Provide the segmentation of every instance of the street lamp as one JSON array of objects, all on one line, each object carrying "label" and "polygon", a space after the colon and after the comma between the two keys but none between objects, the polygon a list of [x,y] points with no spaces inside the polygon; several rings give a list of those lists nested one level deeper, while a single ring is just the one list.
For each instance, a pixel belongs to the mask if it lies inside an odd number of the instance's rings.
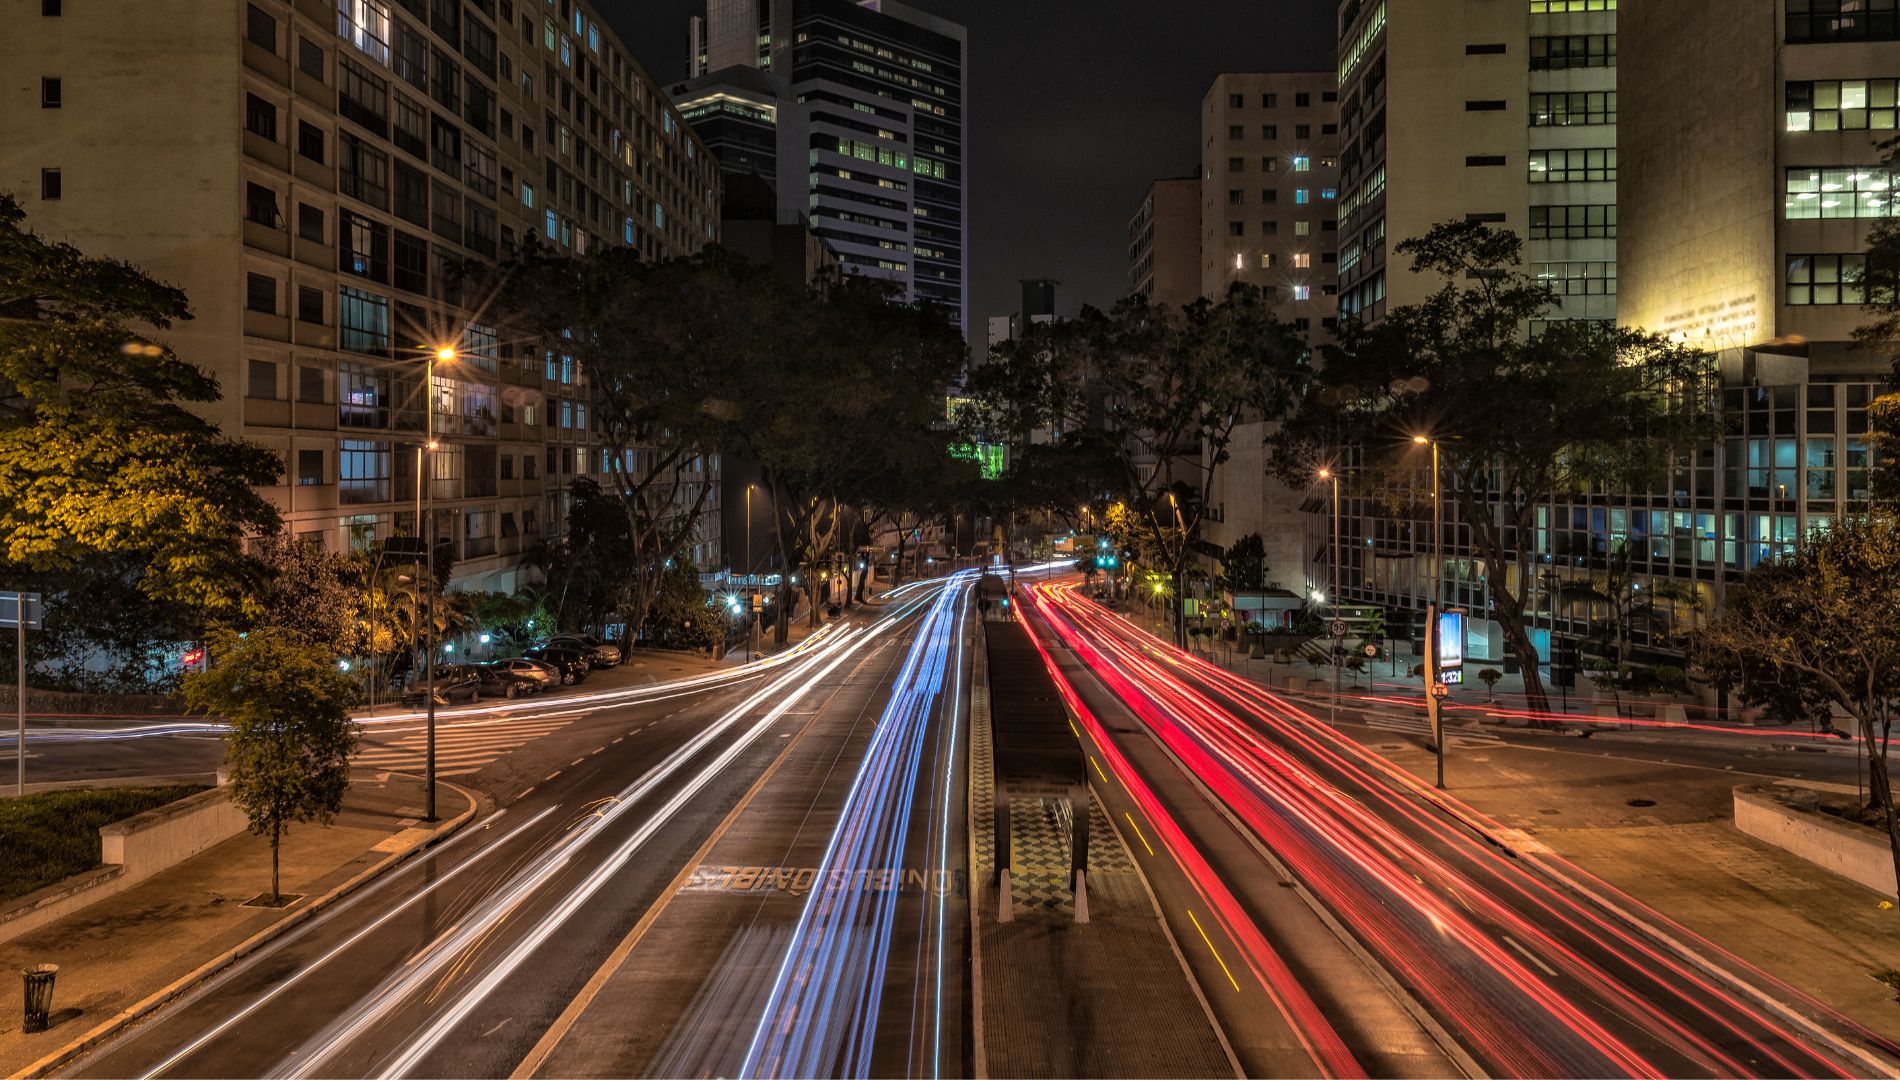
[{"label": "street lamp", "polygon": [[[1319,479],[1329,481],[1331,486],[1332,510],[1332,589],[1333,623],[1341,622],[1340,562],[1340,511],[1338,474],[1334,469],[1322,467],[1318,472]],[[1340,652],[1343,636],[1335,634],[1331,636],[1332,646],[1332,658],[1335,671],[1335,699],[1341,693],[1341,675]]]},{"label": "street lamp", "polygon": [[1442,535],[1442,501],[1440,487],[1440,457],[1439,440],[1428,435],[1418,434],[1412,437],[1413,444],[1430,446],[1432,454],[1433,562],[1432,602],[1428,609],[1426,632],[1428,636],[1428,706],[1436,755],[1436,787],[1444,789],[1445,747],[1441,708],[1438,704],[1439,672],[1439,652],[1437,638],[1437,618],[1443,606]]},{"label": "street lamp", "polygon": [[[435,638],[434,603],[435,582],[433,560],[436,537],[432,525],[433,477],[422,472],[423,452],[418,448],[418,530],[425,538],[425,633],[426,637],[425,670],[426,745],[425,758],[425,821],[437,821],[436,777]],[[425,446],[432,453],[439,447],[432,428],[435,398],[434,371],[437,363],[453,363],[458,355],[454,343],[444,343],[427,352],[423,393],[425,408]],[[432,474],[433,456],[427,460]]]}]

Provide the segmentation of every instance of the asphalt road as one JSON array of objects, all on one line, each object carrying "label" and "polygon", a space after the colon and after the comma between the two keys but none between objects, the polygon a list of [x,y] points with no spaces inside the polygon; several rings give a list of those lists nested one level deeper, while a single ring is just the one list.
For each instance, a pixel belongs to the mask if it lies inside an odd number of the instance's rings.
[{"label": "asphalt road", "polygon": [[1869,1068],[1849,1047],[1787,1017],[1748,987],[1714,974],[1670,942],[1666,920],[1598,882],[1581,881],[1529,844],[1523,844],[1302,711],[1217,668],[1181,657],[1093,604],[1052,594],[1046,611],[1059,632],[1177,763],[1178,785],[1190,775],[1370,953],[1485,1070],[1501,1075],[1839,1075]]},{"label": "asphalt road", "polygon": [[[463,831],[222,974],[73,1067],[72,1073],[91,1076],[506,1075],[511,1071],[793,736],[842,693],[889,686],[890,642],[914,630],[923,605],[893,603],[879,617],[840,625],[787,661],[755,668],[750,677],[675,696],[513,703],[514,712],[451,718],[481,740],[513,728],[535,728],[532,742],[483,764],[478,753],[461,759],[499,800]],[[386,749],[408,733],[392,730]]]}]

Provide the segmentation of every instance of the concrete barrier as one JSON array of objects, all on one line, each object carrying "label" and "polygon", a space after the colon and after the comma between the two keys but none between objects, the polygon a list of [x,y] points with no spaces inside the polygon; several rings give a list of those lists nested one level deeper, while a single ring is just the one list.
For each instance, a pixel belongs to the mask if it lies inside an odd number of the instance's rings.
[{"label": "concrete barrier", "polygon": [[229,800],[227,789],[212,789],[100,828],[102,866],[66,879],[0,906],[0,942],[10,940],[130,887],[245,830],[245,817]]},{"label": "concrete barrier", "polygon": [[1801,793],[1789,789],[1742,785],[1733,790],[1734,819],[1738,830],[1891,898],[1896,892],[1896,877],[1887,837],[1879,830],[1842,821],[1821,812],[1793,805]]},{"label": "concrete barrier", "polygon": [[1289,676],[1284,679],[1284,688],[1289,691],[1299,692],[1304,690],[1306,681],[1305,678],[1298,676]]}]

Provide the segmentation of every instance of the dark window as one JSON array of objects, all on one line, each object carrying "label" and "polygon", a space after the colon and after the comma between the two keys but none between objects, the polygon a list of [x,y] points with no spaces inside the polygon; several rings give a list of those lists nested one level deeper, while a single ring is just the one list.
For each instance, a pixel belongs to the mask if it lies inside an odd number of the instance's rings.
[{"label": "dark window", "polygon": [[248,381],[247,396],[255,399],[274,400],[278,397],[277,382],[278,366],[273,362],[251,358],[248,362]]},{"label": "dark window", "polygon": [[387,82],[347,57],[338,57],[338,111],[343,116],[382,136],[387,135]]},{"label": "dark window", "polygon": [[430,227],[435,234],[459,244],[463,239],[461,227],[461,195],[453,186],[437,181],[432,182]]},{"label": "dark window", "polygon": [[1262,138],[1270,140],[1275,140],[1278,138],[1277,125],[1263,125],[1262,130]]},{"label": "dark window", "polygon": [[426,90],[428,86],[428,47],[425,37],[398,19],[395,30],[395,46],[392,66],[398,77],[420,90]]},{"label": "dark window", "polygon": [[427,160],[429,114],[425,108],[405,95],[397,94],[395,98],[395,118],[393,140],[398,148],[419,159]]},{"label": "dark window", "polygon": [[1466,55],[1494,55],[1507,53],[1506,43],[1472,43],[1466,45],[1465,50]]},{"label": "dark window", "polygon": [[301,202],[298,207],[298,233],[300,238],[320,243],[325,243],[325,215],[323,209]]},{"label": "dark window", "polygon": [[429,251],[428,242],[423,238],[397,230],[394,242],[394,283],[397,288],[416,293],[427,293]]},{"label": "dark window", "polygon": [[413,224],[424,227],[429,226],[429,182],[424,171],[412,167],[399,160],[395,164],[395,214],[400,218]]},{"label": "dark window", "polygon": [[1528,239],[1559,239],[1612,238],[1616,236],[1617,208],[1614,204],[1592,204],[1594,205],[1534,206],[1529,208]]},{"label": "dark window", "polygon": [[56,109],[62,107],[62,83],[60,77],[41,77],[41,107],[45,109]]},{"label": "dark window", "polygon": [[436,168],[451,175],[456,175],[460,172],[462,154],[460,129],[437,114],[432,119],[431,130],[432,162]]},{"label": "dark window", "polygon": [[299,71],[321,82],[325,81],[325,54],[322,46],[306,38],[299,36]]},{"label": "dark window", "polygon": [[324,320],[324,292],[319,289],[306,286],[298,286],[298,318],[305,323],[321,324]]},{"label": "dark window", "polygon": [[246,307],[250,310],[272,314],[276,314],[276,284],[273,278],[266,275],[252,273],[247,275]]},{"label": "dark window", "polygon": [[40,173],[41,183],[41,200],[46,201],[53,201],[61,198],[62,186],[61,170],[57,168],[42,168]]},{"label": "dark window", "polygon": [[254,4],[247,4],[247,37],[250,42],[274,54],[276,50],[277,22],[275,18]]},{"label": "dark window", "polygon": [[432,69],[430,73],[430,90],[434,99],[452,113],[459,113],[461,78],[459,66],[440,50],[432,48]]},{"label": "dark window", "polygon": [[254,94],[246,94],[246,131],[275,143],[277,138],[277,109],[272,103]]},{"label": "dark window", "polygon": [[1295,94],[1295,107],[1300,108],[1305,108],[1310,106],[1311,102],[1311,97],[1310,93],[1304,92],[1299,92]]},{"label": "dark window", "polygon": [[1277,107],[1277,93],[1262,93],[1261,104],[1263,108],[1273,108]]},{"label": "dark window", "polygon": [[1323,91],[1321,95],[1321,99],[1323,103],[1336,103],[1338,100],[1338,95],[1336,91]]},{"label": "dark window", "polygon": [[1306,140],[1311,138],[1311,124],[1297,124],[1295,127],[1295,138],[1299,140]]},{"label": "dark window", "polygon": [[1468,100],[1465,104],[1466,111],[1502,111],[1506,109],[1508,103],[1503,100]]},{"label": "dark window", "polygon": [[1507,163],[1505,155],[1472,155],[1466,157],[1466,166],[1471,167],[1491,167],[1502,166]]},{"label": "dark window", "polygon": [[346,132],[339,134],[338,175],[339,191],[343,194],[358,199],[379,209],[389,209],[388,156]]},{"label": "dark window", "polygon": [[1486,212],[1482,213],[1467,213],[1466,222],[1481,223],[1502,223],[1506,221],[1507,215],[1502,212]]},{"label": "dark window", "polygon": [[325,159],[325,136],[322,129],[305,121],[299,120],[298,149],[299,154],[321,164]]},{"label": "dark window", "polygon": [[299,380],[298,400],[305,403],[320,404],[325,402],[325,374],[323,368],[312,366],[298,366]]},{"label": "dark window", "polygon": [[281,228],[283,224],[279,208],[277,193],[269,187],[255,183],[246,183],[246,216],[248,221],[272,228]]},{"label": "dark window", "polygon": [[1338,125],[1334,123],[1325,123],[1321,125],[1321,131],[1322,135],[1338,135]]},{"label": "dark window", "polygon": [[1900,4],[1893,0],[1786,0],[1786,40],[1791,43],[1850,41],[1900,41]]},{"label": "dark window", "polygon": [[1616,35],[1568,35],[1530,38],[1530,66],[1531,70],[1555,70],[1594,67],[1616,66]]},{"label": "dark window", "polygon": [[41,0],[42,16],[53,17],[62,15],[61,4],[61,0]]},{"label": "dark window", "polygon": [[298,486],[316,486],[324,483],[324,452],[320,450],[298,450]]},{"label": "dark window", "polygon": [[1243,106],[1245,97],[1241,94],[1229,94],[1229,106],[1233,108],[1239,108]]}]

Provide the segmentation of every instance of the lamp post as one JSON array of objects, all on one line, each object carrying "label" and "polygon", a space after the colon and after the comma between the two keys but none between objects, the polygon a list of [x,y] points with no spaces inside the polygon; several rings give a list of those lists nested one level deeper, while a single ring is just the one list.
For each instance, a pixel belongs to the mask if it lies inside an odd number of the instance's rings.
[{"label": "lamp post", "polygon": [[[1330,481],[1332,502],[1332,591],[1333,623],[1341,622],[1340,572],[1340,514],[1338,473],[1330,468],[1321,468],[1318,473],[1320,479]],[[1342,636],[1332,635],[1332,659],[1335,672],[1335,700],[1341,692],[1341,673],[1340,652]]]},{"label": "lamp post", "polygon": [[[425,821],[437,821],[436,760],[436,689],[434,685],[435,635],[434,604],[435,584],[433,558],[436,539],[432,521],[433,477],[421,471],[422,451],[419,447],[418,527],[425,537],[425,635],[426,639],[425,672],[426,743],[425,758]],[[433,429],[434,396],[433,373],[437,362],[450,363],[456,359],[457,353],[453,344],[443,344],[427,352],[424,389],[426,449],[432,452],[438,448]],[[432,468],[433,460],[431,456],[427,461]]]},{"label": "lamp post", "polygon": [[1432,455],[1433,567],[1432,598],[1428,611],[1426,632],[1428,636],[1427,655],[1428,703],[1436,761],[1436,787],[1444,789],[1445,745],[1439,690],[1439,650],[1436,638],[1438,616],[1443,607],[1442,540],[1442,502],[1440,486],[1440,447],[1436,438],[1421,434],[1411,437],[1416,445],[1429,445]]}]

